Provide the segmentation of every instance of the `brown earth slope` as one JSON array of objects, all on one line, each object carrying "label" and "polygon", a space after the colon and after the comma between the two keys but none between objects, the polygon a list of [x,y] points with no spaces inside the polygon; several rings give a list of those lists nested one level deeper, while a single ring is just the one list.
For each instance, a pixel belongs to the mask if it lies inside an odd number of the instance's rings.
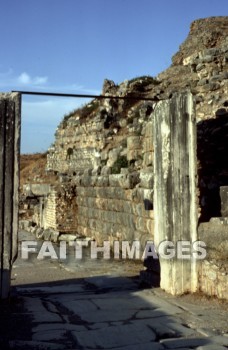
[{"label": "brown earth slope", "polygon": [[36,153],[34,154],[22,154],[20,157],[20,187],[22,188],[23,185],[27,183],[53,183],[56,181],[56,177],[45,172],[47,154],[45,153]]}]

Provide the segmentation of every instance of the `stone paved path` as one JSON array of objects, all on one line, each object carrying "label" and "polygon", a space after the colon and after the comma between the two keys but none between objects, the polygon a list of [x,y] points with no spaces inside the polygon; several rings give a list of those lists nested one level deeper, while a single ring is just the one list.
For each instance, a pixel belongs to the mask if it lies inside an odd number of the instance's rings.
[{"label": "stone paved path", "polygon": [[[68,271],[61,269],[58,262],[30,260],[27,265],[19,259],[16,263],[13,272],[13,289],[14,297],[24,304],[19,316],[15,312],[14,316],[18,319],[16,336],[9,337],[1,334],[3,349],[87,349],[154,350],[172,349],[185,350],[189,349],[206,350],[220,350],[228,348],[227,313],[222,305],[214,307],[214,301],[203,304],[190,302],[187,298],[176,298],[163,293],[159,288],[147,289],[140,287],[138,278],[133,277],[136,267],[129,273],[129,265],[125,264],[115,266],[112,262],[114,274],[110,273],[111,263],[107,272],[105,267],[102,274],[102,264],[98,269],[94,268],[94,276],[87,270],[83,273],[83,269]],[[21,322],[29,323],[28,330],[23,332],[21,338],[18,329],[23,328]]]}]

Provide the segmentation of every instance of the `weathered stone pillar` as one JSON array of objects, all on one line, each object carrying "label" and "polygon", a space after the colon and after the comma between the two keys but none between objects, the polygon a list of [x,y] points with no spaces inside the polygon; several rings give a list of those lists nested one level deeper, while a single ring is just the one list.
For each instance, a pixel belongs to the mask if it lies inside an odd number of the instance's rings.
[{"label": "weathered stone pillar", "polygon": [[10,287],[10,280],[12,264],[16,257],[17,253],[18,213],[18,199],[19,177],[19,159],[20,137],[21,103],[21,99],[20,94],[15,93],[7,94],[0,94],[0,259],[0,298],[8,298]]},{"label": "weathered stone pillar", "polygon": [[[175,249],[178,241],[186,240],[192,242],[197,241],[197,226],[196,183],[197,178],[196,163],[196,141],[195,108],[193,98],[190,92],[177,93],[169,100],[159,102],[155,109],[153,126],[154,144],[154,203],[155,225],[155,246],[158,247],[161,242],[167,240],[173,242]],[[197,276],[196,261],[183,258],[164,259],[160,256],[161,278],[160,287],[171,294],[182,294],[186,292],[194,292],[197,288]]]}]

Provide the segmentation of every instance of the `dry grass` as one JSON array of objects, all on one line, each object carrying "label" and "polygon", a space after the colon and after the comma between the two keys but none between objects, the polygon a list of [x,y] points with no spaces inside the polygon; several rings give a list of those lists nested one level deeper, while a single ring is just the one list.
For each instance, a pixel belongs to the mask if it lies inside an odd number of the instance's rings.
[{"label": "dry grass", "polygon": [[20,187],[27,183],[55,183],[57,179],[56,175],[51,174],[47,174],[45,169],[46,165],[46,160],[47,154],[45,153],[36,153],[34,154],[22,154],[20,157]]}]

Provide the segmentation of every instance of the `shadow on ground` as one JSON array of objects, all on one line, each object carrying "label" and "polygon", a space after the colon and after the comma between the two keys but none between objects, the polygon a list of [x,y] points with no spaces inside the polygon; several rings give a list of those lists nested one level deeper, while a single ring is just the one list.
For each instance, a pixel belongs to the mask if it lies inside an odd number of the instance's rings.
[{"label": "shadow on ground", "polygon": [[120,349],[124,350],[189,349],[201,349],[212,343],[209,338],[204,337],[182,322],[180,317],[184,310],[160,298],[153,293],[153,289],[146,289],[141,287],[138,277],[121,277],[104,275],[85,278],[75,278],[62,281],[55,281],[44,283],[26,284],[12,287],[12,296],[10,300],[0,305],[1,312],[0,316],[1,326],[1,349]]}]

